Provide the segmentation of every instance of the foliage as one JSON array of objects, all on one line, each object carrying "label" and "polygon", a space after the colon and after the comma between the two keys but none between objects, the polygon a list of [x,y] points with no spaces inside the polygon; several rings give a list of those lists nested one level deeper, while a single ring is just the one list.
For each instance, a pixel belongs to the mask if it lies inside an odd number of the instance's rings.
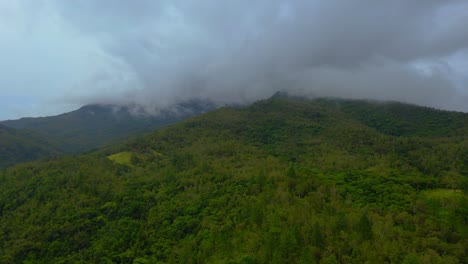
[{"label": "foliage", "polygon": [[19,162],[26,162],[44,158],[52,158],[60,153],[47,139],[36,133],[26,130],[17,130],[0,125],[0,169],[13,165]]},{"label": "foliage", "polygon": [[182,122],[115,147],[75,157],[18,165],[0,173],[0,263],[463,263],[467,258],[467,207],[465,186],[468,142],[465,134],[426,136],[418,133],[397,136],[382,132],[333,107],[312,101],[273,98],[244,108],[223,108]]},{"label": "foliage", "polygon": [[108,156],[109,159],[119,164],[130,166],[131,166],[132,162],[131,163],[132,155],[134,155],[130,152],[121,152]]},{"label": "foliage", "polygon": [[197,114],[213,109],[215,106],[208,102],[198,101],[189,101],[172,107],[174,109],[166,109],[162,110],[158,113],[152,113],[142,112],[140,108],[129,106],[107,105],[87,105],[75,111],[55,116],[34,118],[24,118],[17,120],[10,120],[1,122],[3,125],[18,129],[28,129],[45,137],[51,142],[55,142],[61,152],[71,154],[82,153],[87,151],[119,142],[140,134],[148,132],[177,122]]},{"label": "foliage", "polygon": [[356,100],[320,99],[316,100],[321,104],[333,107],[348,114],[352,117],[381,132],[389,135],[400,136],[423,136],[442,137],[466,134],[468,131],[468,117],[465,113],[438,110],[428,107],[424,107],[396,102],[384,102]]}]

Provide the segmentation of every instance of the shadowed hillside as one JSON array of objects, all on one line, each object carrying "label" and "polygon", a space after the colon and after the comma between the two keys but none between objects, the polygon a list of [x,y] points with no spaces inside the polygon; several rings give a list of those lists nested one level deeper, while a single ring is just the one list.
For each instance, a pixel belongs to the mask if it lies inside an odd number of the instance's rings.
[{"label": "shadowed hillside", "polygon": [[45,158],[49,158],[55,156],[59,153],[56,146],[45,138],[31,131],[20,129],[19,130],[0,125],[0,169],[10,166],[19,162],[25,162]]},{"label": "shadowed hillside", "polygon": [[[90,150],[124,141],[129,138],[178,122],[191,116],[197,115],[215,108],[213,103],[195,100],[175,105],[166,109],[150,114],[140,109],[133,107],[124,107],[112,105],[91,105],[85,106],[75,111],[55,116],[35,118],[25,118],[0,122],[0,124],[19,130],[29,132],[22,132],[21,138],[25,141],[18,145],[10,141],[8,135],[0,136],[0,140],[8,142],[10,146],[2,151],[3,156],[8,156],[0,164],[0,168],[21,162],[34,160],[50,156],[49,153],[62,154],[79,154]],[[21,153],[20,149],[24,148],[24,144],[33,147],[34,151],[27,149]]]}]

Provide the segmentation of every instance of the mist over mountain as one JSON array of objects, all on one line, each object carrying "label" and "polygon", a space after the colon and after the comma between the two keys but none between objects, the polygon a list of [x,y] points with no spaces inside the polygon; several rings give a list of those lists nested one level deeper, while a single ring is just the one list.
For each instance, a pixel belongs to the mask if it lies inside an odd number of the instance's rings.
[{"label": "mist over mountain", "polygon": [[[119,106],[121,105],[103,105],[97,104],[84,106],[74,111],[54,116],[35,118],[23,118],[16,120],[1,121],[0,124],[19,130],[27,130],[33,132],[54,143],[56,150],[63,154],[77,154],[97,148],[120,142],[131,137],[155,130],[162,127],[175,123],[192,116],[197,115],[214,109],[218,106],[209,101],[193,100],[177,104],[171,106],[163,109],[153,109],[151,113],[145,108],[135,105]],[[11,152],[10,155],[14,156]]]},{"label": "mist over mountain", "polygon": [[[233,3],[220,3],[216,1],[209,1],[201,5],[194,2],[177,2],[172,4],[163,1],[156,4],[148,2],[133,7],[133,13],[125,12],[127,6],[123,2],[104,14],[105,20],[96,29],[93,17],[102,9],[100,4],[86,3],[79,5],[83,13],[79,15],[73,15],[75,5],[63,4],[61,11],[67,15],[71,24],[79,30],[93,35],[105,30],[123,15],[127,24],[138,26],[139,30],[135,32],[129,28],[110,30],[111,37],[107,53],[124,62],[140,84],[137,88],[123,91],[123,97],[145,105],[201,96],[223,102],[250,102],[267,97],[280,88],[299,95],[335,96],[350,98],[367,98],[404,101],[450,109],[468,110],[463,103],[467,97],[457,98],[460,94],[450,75],[454,72],[447,58],[467,49],[468,33],[460,31],[463,23],[468,21],[466,14],[460,14],[449,21],[443,20],[446,13],[458,14],[457,9],[467,7],[460,1],[430,1],[418,2],[398,1],[376,4],[371,1],[258,1],[237,1]],[[97,95],[98,100],[112,100],[105,94]],[[165,24],[172,20],[169,33]],[[152,10],[158,10],[155,20]],[[156,26],[159,21],[164,26]],[[393,14],[398,14],[397,20]]]},{"label": "mist over mountain", "polygon": [[143,0],[139,1],[94,1],[22,0],[0,2],[0,49],[2,76],[0,92],[11,99],[1,104],[5,113],[15,111],[36,116],[47,111],[63,112],[66,107],[91,104],[138,104],[150,109],[162,108],[190,99],[209,99],[218,103],[244,103],[266,98],[279,89],[302,96],[328,96],[402,101],[451,110],[467,111],[467,89],[468,33],[465,28],[468,20],[468,2],[460,0],[397,0],[377,3],[371,0],[327,1],[284,0],[194,1]]},{"label": "mist over mountain", "polygon": [[0,121],[0,154],[0,263],[120,263],[124,264],[205,263],[255,264],[264,263],[319,264],[356,263],[467,264],[468,165],[468,0],[143,0],[0,0]]}]

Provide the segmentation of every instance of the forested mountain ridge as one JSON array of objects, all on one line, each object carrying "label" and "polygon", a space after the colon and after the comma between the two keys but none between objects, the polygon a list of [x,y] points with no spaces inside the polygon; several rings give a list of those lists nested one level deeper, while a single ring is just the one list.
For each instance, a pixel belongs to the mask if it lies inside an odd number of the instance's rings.
[{"label": "forested mountain ridge", "polygon": [[25,162],[45,158],[50,158],[56,156],[59,152],[56,146],[45,138],[31,131],[20,129],[19,130],[0,125],[0,169],[13,165],[19,162]]},{"label": "forested mountain ridge", "polygon": [[[367,117],[315,100],[298,100],[286,98],[271,98],[244,108],[225,107],[165,128],[118,146],[76,157],[19,165],[0,173],[0,261],[7,263],[314,263],[464,263],[467,258],[467,215],[468,140],[465,135],[449,129],[447,135],[438,131],[436,136],[421,134],[419,126],[398,136],[385,132],[391,125],[370,126]],[[452,129],[465,129],[462,121]]]},{"label": "forested mountain ridge", "polygon": [[191,116],[197,115],[213,109],[216,107],[213,103],[207,101],[197,100],[193,100],[174,105],[165,109],[161,109],[154,113],[148,113],[134,106],[100,105],[86,105],[77,110],[59,115],[55,116],[34,118],[24,118],[17,120],[9,120],[0,122],[0,124],[17,129],[26,129],[40,135],[45,138],[50,142],[54,142],[60,152],[67,154],[75,154],[80,153],[104,146],[117,143],[136,135],[152,131],[159,128],[182,120]]},{"label": "forested mountain ridge", "polygon": [[468,134],[468,117],[467,113],[440,110],[432,108],[396,102],[386,102],[363,100],[350,100],[326,98],[322,98],[315,101],[321,104],[332,107],[348,114],[368,126],[376,129],[385,134],[397,136],[424,136],[433,137],[462,136]]}]

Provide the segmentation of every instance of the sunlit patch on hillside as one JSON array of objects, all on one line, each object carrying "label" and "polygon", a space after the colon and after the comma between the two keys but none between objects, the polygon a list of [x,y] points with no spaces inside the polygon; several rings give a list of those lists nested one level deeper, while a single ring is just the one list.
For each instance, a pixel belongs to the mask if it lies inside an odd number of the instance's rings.
[{"label": "sunlit patch on hillside", "polygon": [[121,152],[108,156],[109,159],[119,164],[130,166],[132,166],[131,160],[132,154],[131,152]]},{"label": "sunlit patch on hillside", "polygon": [[432,199],[450,199],[448,200],[455,199],[463,198],[464,194],[461,190],[455,189],[457,190],[449,189],[436,189],[434,190],[430,190],[424,191],[424,194],[427,198]]}]

